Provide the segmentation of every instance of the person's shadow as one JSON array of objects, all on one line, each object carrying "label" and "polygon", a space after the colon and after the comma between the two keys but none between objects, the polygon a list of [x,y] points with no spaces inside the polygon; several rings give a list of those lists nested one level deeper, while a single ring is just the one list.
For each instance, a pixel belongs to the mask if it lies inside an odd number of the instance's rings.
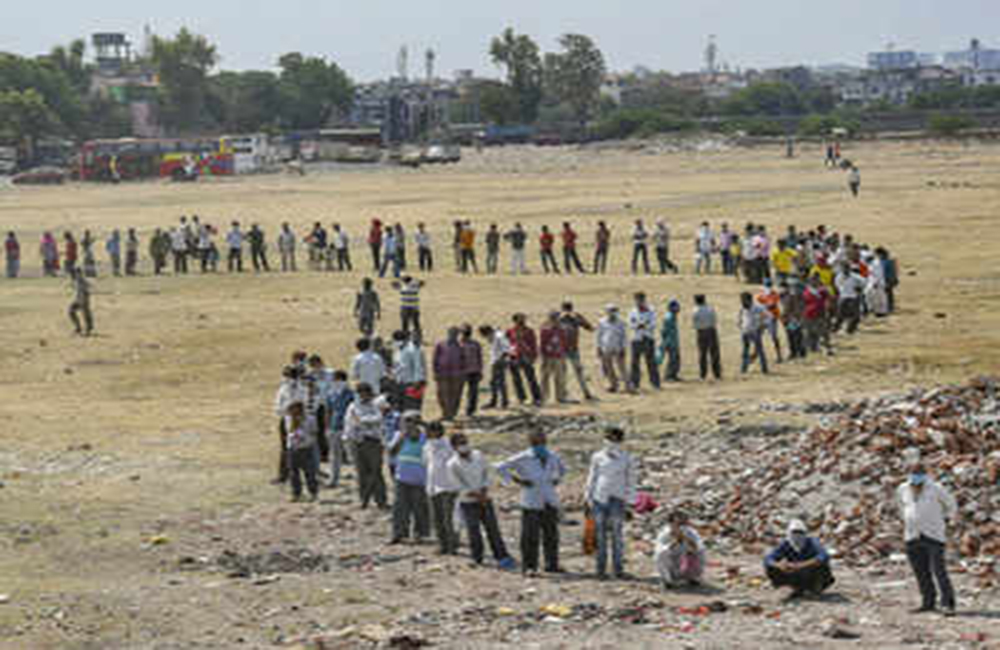
[{"label": "person's shadow", "polygon": [[958,610],[955,615],[956,618],[975,618],[991,620],[1000,620],[1000,611],[990,611],[984,610],[964,611]]}]

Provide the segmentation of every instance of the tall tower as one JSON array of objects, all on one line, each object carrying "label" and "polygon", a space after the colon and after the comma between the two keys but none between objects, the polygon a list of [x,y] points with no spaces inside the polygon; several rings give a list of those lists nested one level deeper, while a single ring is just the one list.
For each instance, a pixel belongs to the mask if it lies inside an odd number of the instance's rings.
[{"label": "tall tower", "polygon": [[397,75],[399,79],[405,82],[408,81],[408,49],[406,45],[402,45],[397,56]]},{"label": "tall tower", "polygon": [[425,53],[425,66],[426,80],[429,85],[433,83],[434,77],[434,69],[436,57],[436,53],[432,48],[428,48]]},{"label": "tall tower", "polygon": [[718,73],[718,47],[715,40],[716,36],[713,34],[709,36],[709,41],[704,52],[704,56],[705,72],[713,77]]}]

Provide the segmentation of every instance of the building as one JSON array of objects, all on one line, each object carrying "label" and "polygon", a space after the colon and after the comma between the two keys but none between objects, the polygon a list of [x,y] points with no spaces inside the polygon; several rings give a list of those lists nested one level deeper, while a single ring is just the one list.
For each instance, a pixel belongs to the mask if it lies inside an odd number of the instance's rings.
[{"label": "building", "polygon": [[845,77],[841,79],[838,88],[841,101],[846,104],[866,106],[874,103],[885,102],[898,105],[906,104],[914,94],[937,91],[946,86],[961,83],[961,74],[940,66],[927,66],[914,68],[875,70],[867,71],[857,76]]},{"label": "building", "polygon": [[124,33],[97,33],[92,35],[92,44],[95,50],[95,70],[91,78],[90,92],[127,106],[131,115],[132,131],[135,136],[149,138],[162,136],[162,131],[156,119],[156,109],[158,81],[152,71],[144,68],[133,59],[131,43]]},{"label": "building", "polygon": [[869,53],[867,57],[868,69],[881,71],[892,70],[914,69],[920,66],[920,57],[916,51],[910,50],[902,50],[898,51],[890,49],[890,50]]},{"label": "building", "polygon": [[1000,70],[1000,49],[989,49],[983,48],[979,39],[972,39],[968,48],[964,50],[948,52],[944,53],[943,62],[944,66],[950,69],[956,70],[969,69],[974,71],[983,70]]}]

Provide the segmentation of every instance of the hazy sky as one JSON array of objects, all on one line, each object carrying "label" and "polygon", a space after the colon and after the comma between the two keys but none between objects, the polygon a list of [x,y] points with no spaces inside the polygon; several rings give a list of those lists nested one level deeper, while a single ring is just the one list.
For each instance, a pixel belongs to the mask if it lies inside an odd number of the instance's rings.
[{"label": "hazy sky", "polygon": [[143,24],[149,23],[157,34],[171,34],[183,25],[204,34],[217,44],[225,69],[272,68],[279,53],[295,51],[332,57],[356,79],[365,80],[391,75],[399,46],[409,45],[411,74],[422,69],[422,51],[431,46],[438,52],[438,73],[445,77],[461,67],[495,75],[486,53],[490,39],[508,25],[533,36],[546,51],[555,49],[558,35],[572,31],[589,35],[597,41],[613,70],[627,70],[638,64],[671,71],[698,69],[708,35],[716,33],[722,61],[743,67],[767,67],[799,62],[863,64],[865,53],[895,42],[898,48],[932,52],[965,47],[970,37],[979,36],[986,46],[1000,47],[1000,0],[498,0],[355,0],[175,0],[160,2],[129,0],[41,1],[5,0],[0,27],[0,50],[32,55],[46,51],[54,44],[99,31],[124,31],[140,44]]}]

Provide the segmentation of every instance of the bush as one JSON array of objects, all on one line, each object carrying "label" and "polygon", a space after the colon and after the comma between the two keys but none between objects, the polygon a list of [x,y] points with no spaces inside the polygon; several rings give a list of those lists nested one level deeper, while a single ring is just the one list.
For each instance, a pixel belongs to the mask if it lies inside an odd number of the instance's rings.
[{"label": "bush", "polygon": [[599,122],[595,130],[595,135],[600,139],[623,139],[634,136],[645,138],[662,133],[685,131],[697,129],[697,123],[692,120],[679,117],[652,109],[621,109],[611,113]]},{"label": "bush", "polygon": [[821,115],[813,114],[804,118],[800,123],[798,129],[799,135],[808,137],[829,136],[833,129],[839,128],[844,129],[850,133],[854,133],[858,132],[860,128],[860,124],[857,120],[835,115]]},{"label": "bush", "polygon": [[931,115],[928,119],[927,126],[928,130],[935,135],[949,137],[957,135],[962,130],[973,128],[977,126],[976,120],[971,117],[965,115],[947,114],[936,113]]},{"label": "bush", "polygon": [[786,135],[785,127],[781,122],[764,118],[746,118],[723,121],[720,125],[720,130],[725,133],[730,133],[742,132],[749,136],[759,137],[780,136]]}]

